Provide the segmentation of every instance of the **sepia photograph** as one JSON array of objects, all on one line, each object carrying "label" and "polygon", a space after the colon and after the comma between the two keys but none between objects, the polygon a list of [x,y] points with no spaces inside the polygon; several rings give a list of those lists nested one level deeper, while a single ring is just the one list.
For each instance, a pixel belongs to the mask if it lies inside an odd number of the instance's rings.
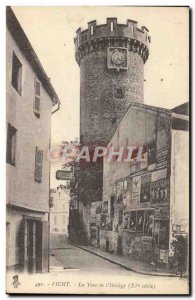
[{"label": "sepia photograph", "polygon": [[6,6],[6,210],[6,294],[108,295],[190,295],[190,198],[189,145],[190,123],[189,63],[190,57],[190,7],[184,6]]}]

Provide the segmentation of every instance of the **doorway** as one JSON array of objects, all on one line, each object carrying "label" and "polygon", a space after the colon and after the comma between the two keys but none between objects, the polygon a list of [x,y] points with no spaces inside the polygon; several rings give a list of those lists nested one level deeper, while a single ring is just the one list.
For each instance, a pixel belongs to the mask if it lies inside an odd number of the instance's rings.
[{"label": "doorway", "polygon": [[42,266],[42,225],[41,221],[37,220],[29,219],[27,219],[23,222],[25,222],[24,235],[24,266],[25,270],[29,273],[32,273],[41,272]]},{"label": "doorway", "polygon": [[117,242],[117,253],[118,255],[122,255],[122,238],[120,237],[118,237]]}]

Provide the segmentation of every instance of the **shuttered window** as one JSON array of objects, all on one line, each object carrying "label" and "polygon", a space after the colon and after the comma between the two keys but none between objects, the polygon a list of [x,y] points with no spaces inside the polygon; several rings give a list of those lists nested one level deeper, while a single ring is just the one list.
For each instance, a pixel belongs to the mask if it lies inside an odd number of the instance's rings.
[{"label": "shuttered window", "polygon": [[12,125],[8,123],[7,134],[7,146],[6,161],[7,163],[13,165],[11,166],[15,166],[16,156],[16,133],[17,131]]},{"label": "shuttered window", "polygon": [[22,65],[18,58],[15,54],[16,53],[13,53],[12,62],[12,85],[19,94],[21,95],[22,89]]},{"label": "shuttered window", "polygon": [[40,81],[35,78],[34,89],[34,112],[37,117],[40,117],[40,108],[41,92],[41,85]]},{"label": "shuttered window", "polygon": [[37,147],[36,146],[35,157],[35,170],[34,177],[35,181],[40,183],[42,180],[42,167],[43,155],[43,151],[41,150]]}]

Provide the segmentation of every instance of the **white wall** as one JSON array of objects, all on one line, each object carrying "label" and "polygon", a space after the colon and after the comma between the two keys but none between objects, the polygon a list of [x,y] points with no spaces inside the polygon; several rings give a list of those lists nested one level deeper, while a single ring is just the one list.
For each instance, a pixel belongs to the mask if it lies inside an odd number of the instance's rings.
[{"label": "white wall", "polygon": [[172,224],[183,225],[185,228],[185,232],[189,234],[189,132],[185,131],[181,131],[173,130],[172,133],[172,154],[171,185],[171,195],[170,199],[171,203],[170,202],[171,216],[171,225],[170,232],[172,236]]},{"label": "white wall", "polygon": [[[7,202],[15,205],[39,211],[48,211],[49,189],[49,163],[46,156],[49,146],[52,102],[43,85],[41,89],[41,115],[39,119],[35,116],[33,111],[34,93],[34,82],[36,75],[34,71],[13,39],[9,31],[7,31],[7,72],[6,77],[7,87],[6,91],[7,95],[7,122],[8,122],[17,129],[16,154],[16,163],[15,167],[11,165],[7,164]],[[20,96],[11,84],[12,68],[12,60],[13,50],[22,64],[22,95]],[[34,178],[35,160],[35,150],[36,146],[43,150],[43,159],[42,182],[40,183],[35,182]]]}]

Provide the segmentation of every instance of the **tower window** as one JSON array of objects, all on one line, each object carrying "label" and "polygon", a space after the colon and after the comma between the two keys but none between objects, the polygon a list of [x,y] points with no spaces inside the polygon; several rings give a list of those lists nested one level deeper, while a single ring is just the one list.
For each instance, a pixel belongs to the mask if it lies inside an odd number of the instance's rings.
[{"label": "tower window", "polygon": [[123,94],[123,89],[121,88],[116,88],[115,94],[115,98],[119,99],[123,99],[124,95]]},{"label": "tower window", "polygon": [[93,28],[94,29],[92,25],[90,28],[90,32],[92,36],[94,32]]},{"label": "tower window", "polygon": [[111,33],[114,29],[114,23],[112,21],[110,24],[110,27]]},{"label": "tower window", "polygon": [[132,34],[134,34],[134,25],[132,23],[131,28]]},{"label": "tower window", "polygon": [[13,53],[12,64],[12,85],[21,96],[22,86],[22,65],[21,63],[15,54],[16,53]]},{"label": "tower window", "polygon": [[17,130],[12,126],[8,123],[7,136],[7,149],[6,162],[14,166],[15,166],[16,147],[16,134]]}]

